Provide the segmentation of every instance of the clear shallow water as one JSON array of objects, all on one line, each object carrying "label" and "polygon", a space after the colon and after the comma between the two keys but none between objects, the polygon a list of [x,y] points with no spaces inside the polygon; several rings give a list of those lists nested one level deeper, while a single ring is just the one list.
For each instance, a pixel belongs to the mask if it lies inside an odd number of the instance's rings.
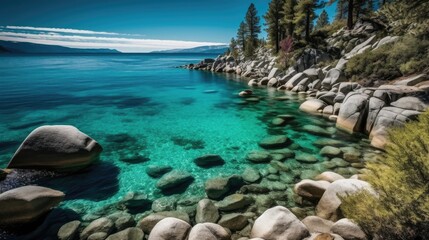
[{"label": "clear shallow water", "polygon": [[[289,101],[279,101],[274,98],[285,93],[256,89],[256,94],[263,98],[259,103],[240,104],[242,100],[236,96],[238,92],[248,86],[233,76],[174,68],[176,66],[198,61],[203,58],[216,56],[194,55],[152,55],[148,54],[124,55],[55,55],[33,56],[0,56],[0,146],[0,168],[5,167],[22,140],[35,128],[41,125],[58,124],[71,124],[98,141],[104,148],[100,162],[86,171],[77,175],[43,179],[35,182],[66,192],[66,199],[61,206],[65,208],[72,208],[82,215],[89,213],[109,204],[117,202],[129,191],[142,191],[152,199],[164,196],[155,186],[157,179],[150,178],[145,171],[148,165],[170,165],[175,169],[189,171],[196,179],[181,196],[204,196],[204,181],[213,177],[241,173],[248,164],[259,168],[265,165],[252,165],[244,158],[249,151],[259,148],[256,142],[270,134],[287,134],[299,147],[298,152],[307,152],[318,156],[319,150],[313,143],[319,136],[303,131],[302,126],[310,124],[333,129],[333,123],[299,112],[298,108],[301,101],[296,95],[290,95]],[[226,165],[205,169],[196,166],[192,160],[196,157],[209,153],[221,155],[226,161]],[[274,127],[269,122],[279,114],[290,114],[296,116],[295,120],[285,127]],[[361,147],[360,139],[337,131],[333,137]],[[120,160],[137,155],[148,157],[149,161],[131,165]],[[312,166],[301,166],[302,169],[315,168]],[[215,90],[211,94],[206,90]]]}]

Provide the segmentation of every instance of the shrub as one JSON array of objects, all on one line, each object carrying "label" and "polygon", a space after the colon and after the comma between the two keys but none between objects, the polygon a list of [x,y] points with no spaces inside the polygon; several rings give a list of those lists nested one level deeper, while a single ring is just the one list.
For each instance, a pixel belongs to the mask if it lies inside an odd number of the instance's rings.
[{"label": "shrub", "polygon": [[397,42],[384,45],[373,51],[369,50],[350,59],[345,70],[346,76],[355,79],[389,80],[406,75],[420,72],[429,67],[429,40],[424,40],[411,36],[407,36],[402,38]]},{"label": "shrub", "polygon": [[368,162],[365,178],[373,187],[378,195],[376,196],[364,191],[343,198],[342,210],[345,216],[355,221],[370,235],[378,239],[428,239],[429,233],[429,110],[419,116],[418,121],[407,123],[404,127],[392,129],[389,133],[391,143],[386,146],[386,157],[374,162]]}]

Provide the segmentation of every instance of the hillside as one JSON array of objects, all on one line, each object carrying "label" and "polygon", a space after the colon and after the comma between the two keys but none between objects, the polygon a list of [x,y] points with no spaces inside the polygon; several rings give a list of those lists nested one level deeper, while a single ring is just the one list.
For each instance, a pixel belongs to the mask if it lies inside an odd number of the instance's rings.
[{"label": "hillside", "polygon": [[90,53],[120,53],[119,51],[111,49],[85,49],[71,48],[60,46],[48,45],[29,43],[22,42],[18,42],[0,41],[0,53],[8,52],[9,53],[14,53],[37,54],[52,54],[65,53],[69,54]]}]

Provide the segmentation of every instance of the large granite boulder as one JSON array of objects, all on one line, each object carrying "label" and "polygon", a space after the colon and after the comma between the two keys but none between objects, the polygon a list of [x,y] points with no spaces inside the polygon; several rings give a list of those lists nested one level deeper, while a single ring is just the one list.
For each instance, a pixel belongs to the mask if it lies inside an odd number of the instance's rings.
[{"label": "large granite boulder", "polygon": [[299,73],[295,75],[292,78],[287,81],[285,85],[286,87],[286,89],[290,90],[294,88],[300,81],[308,77],[307,76],[307,75],[303,73]]},{"label": "large granite boulder", "polygon": [[139,223],[139,227],[146,233],[150,233],[157,223],[166,218],[175,218],[180,219],[186,222],[190,223],[189,215],[183,212],[175,211],[168,211],[166,212],[160,212],[151,214],[143,218]]},{"label": "large granite boulder", "polygon": [[343,71],[333,68],[328,71],[325,78],[323,79],[322,84],[322,89],[326,90],[330,90],[334,84],[335,84],[346,81],[346,78],[343,72]]},{"label": "large granite boulder", "polygon": [[307,179],[305,179],[296,184],[295,185],[294,190],[296,194],[302,197],[312,199],[320,199],[330,184],[330,182],[325,181],[321,180],[317,181]]},{"label": "large granite boulder", "polygon": [[407,121],[414,120],[421,114],[421,112],[412,110],[408,110],[400,108],[392,107],[383,107],[377,116],[370,134],[371,144],[375,147],[383,149],[388,142],[388,132],[387,130],[391,127],[404,125]]},{"label": "large granite boulder", "polygon": [[61,202],[65,196],[63,192],[58,191],[48,188],[36,186],[25,186],[10,190],[0,194],[0,225],[24,224],[33,222],[37,220]]},{"label": "large granite boulder", "polygon": [[342,214],[340,209],[341,201],[339,196],[343,196],[354,193],[360,190],[367,190],[372,193],[373,191],[369,183],[360,180],[354,179],[342,179],[334,182],[329,185],[324,193],[321,198],[316,208],[317,216],[328,220],[335,221],[341,218]]},{"label": "large granite boulder", "polygon": [[71,171],[83,168],[97,160],[102,148],[96,141],[72,126],[62,125],[55,125],[51,126],[43,126],[36,129],[30,133],[18,149],[6,168],[34,168],[49,169],[63,171]]},{"label": "large granite boulder", "polygon": [[286,239],[291,240],[301,240],[306,237],[309,236],[309,232],[303,223],[290,211],[286,208],[281,206],[277,206],[269,209],[264,212],[261,216],[256,219],[251,231],[251,238],[258,238],[274,240],[282,240]]},{"label": "large granite boulder", "polygon": [[296,69],[300,72],[301,72],[319,63],[332,60],[332,57],[327,53],[321,50],[313,48],[308,48],[304,50],[304,51],[301,55],[297,60],[295,65],[295,69]]},{"label": "large granite boulder", "polygon": [[339,113],[336,126],[339,128],[351,133],[358,132],[362,131],[365,128],[364,124],[366,119],[367,107],[367,102],[369,98],[369,95],[362,93],[352,92],[347,95],[342,104]]},{"label": "large granite boulder", "polygon": [[363,231],[359,226],[350,220],[346,218],[343,218],[333,224],[331,231],[332,233],[337,234],[343,237],[344,239],[349,240],[366,240],[367,238],[366,234]]},{"label": "large granite boulder", "polygon": [[186,240],[189,232],[191,228],[190,224],[182,220],[175,218],[170,218],[170,217],[162,220],[157,223],[150,233],[148,240]]},{"label": "large granite boulder", "polygon": [[188,240],[229,240],[230,236],[229,232],[225,230],[222,226],[212,223],[201,223],[196,225],[191,229],[191,230],[189,234]]},{"label": "large granite boulder", "polygon": [[312,114],[321,114],[321,111],[325,108],[327,104],[324,102],[318,99],[310,99],[301,104],[299,109],[302,111]]}]

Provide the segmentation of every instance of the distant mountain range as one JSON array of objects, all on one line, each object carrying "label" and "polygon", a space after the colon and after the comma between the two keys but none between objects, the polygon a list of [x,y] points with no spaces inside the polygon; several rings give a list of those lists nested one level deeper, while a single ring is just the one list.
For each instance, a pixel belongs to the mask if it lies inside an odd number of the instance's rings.
[{"label": "distant mountain range", "polygon": [[119,51],[112,49],[86,49],[72,48],[52,45],[48,45],[38,44],[32,43],[20,42],[0,41],[0,53],[22,53],[39,54],[44,53],[44,54],[67,53],[71,54],[86,53],[120,53]]},{"label": "distant mountain range", "polygon": [[150,53],[199,53],[218,54],[222,54],[226,52],[228,48],[228,46],[226,45],[218,45],[214,46],[204,46],[192,48],[184,49],[175,49],[171,50],[155,51],[154,51]]}]

